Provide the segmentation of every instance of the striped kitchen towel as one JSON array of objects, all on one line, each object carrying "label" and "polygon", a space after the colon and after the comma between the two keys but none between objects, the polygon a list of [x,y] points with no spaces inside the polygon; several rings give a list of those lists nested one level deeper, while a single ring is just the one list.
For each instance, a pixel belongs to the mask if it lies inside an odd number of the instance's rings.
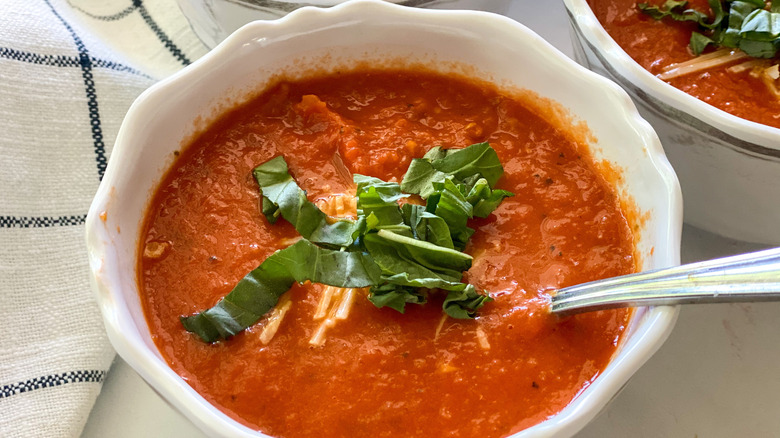
[{"label": "striped kitchen towel", "polygon": [[84,234],[84,219],[105,168],[118,128],[130,104],[144,89],[204,54],[206,50],[191,31],[174,0],[4,0],[0,15],[0,310],[0,438],[79,437],[113,357],[90,286]]}]

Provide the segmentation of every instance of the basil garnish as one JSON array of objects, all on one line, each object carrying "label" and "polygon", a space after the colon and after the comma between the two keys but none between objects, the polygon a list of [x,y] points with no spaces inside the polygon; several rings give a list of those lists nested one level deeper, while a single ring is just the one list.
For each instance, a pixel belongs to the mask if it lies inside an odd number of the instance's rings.
[{"label": "basil garnish", "polygon": [[279,216],[291,223],[302,237],[314,243],[335,247],[349,246],[353,241],[353,234],[357,225],[354,221],[344,219],[329,223],[327,215],[306,198],[306,192],[300,188],[289,173],[287,164],[283,157],[279,156],[253,169],[253,174],[261,189],[262,197],[262,212],[271,224],[275,223]]},{"label": "basil garnish", "polygon": [[275,252],[237,283],[231,292],[212,308],[193,315],[180,318],[185,329],[198,335],[207,343],[232,336],[251,326],[276,304],[280,296],[290,288],[294,282],[310,281],[335,286],[352,288],[365,287],[378,283],[381,273],[380,269],[366,253],[339,251],[322,248],[305,239],[301,239],[291,246]]},{"label": "basil garnish", "polygon": [[[214,307],[181,319],[185,329],[198,335],[207,343],[227,338],[251,326],[276,304],[280,296],[296,282],[308,281],[346,288],[371,287],[368,299],[378,307],[390,307],[403,313],[407,303],[424,304],[431,289],[448,292],[442,308],[450,316],[456,318],[473,318],[479,308],[492,299],[461,280],[463,273],[471,267],[472,257],[462,252],[474,230],[466,225],[473,216],[487,217],[511,192],[491,188],[504,172],[494,150],[486,143],[479,143],[460,150],[433,149],[421,159],[413,160],[401,184],[355,174],[358,220],[332,220],[309,200],[290,174],[284,158],[277,157],[257,167],[253,173],[262,193],[261,211],[271,224],[281,217],[291,223],[303,238],[291,246],[275,252],[246,276]],[[406,193],[421,194],[427,205],[405,204],[400,206],[398,202],[410,196]]]},{"label": "basil garnish", "polygon": [[676,21],[692,21],[698,24],[702,32],[693,32],[689,46],[697,56],[710,44],[717,46],[739,49],[751,57],[762,58],[771,58],[776,56],[780,43],[780,5],[773,3],[768,11],[765,0],[707,0],[714,15],[711,21],[707,14],[687,7],[689,1],[667,0],[662,7],[653,6],[643,3],[636,4],[639,10],[658,20],[668,17]]},{"label": "basil garnish", "polygon": [[434,191],[430,183],[441,182],[449,176],[458,181],[478,175],[485,179],[492,188],[503,173],[503,169],[495,150],[486,142],[472,145],[463,149],[453,149],[445,150],[438,147],[433,148],[421,158],[412,160],[409,168],[403,178],[401,188],[404,192],[418,194],[425,200]]}]

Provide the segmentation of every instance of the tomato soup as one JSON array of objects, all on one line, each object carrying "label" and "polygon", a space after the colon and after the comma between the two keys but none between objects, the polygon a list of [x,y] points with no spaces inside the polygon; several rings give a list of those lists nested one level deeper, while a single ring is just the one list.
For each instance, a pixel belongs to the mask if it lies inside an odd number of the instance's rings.
[{"label": "tomato soup", "polygon": [[[657,20],[639,10],[636,4],[643,3],[662,7],[666,0],[588,0],[593,12],[609,34],[637,63],[654,75],[659,75],[673,65],[692,60],[695,56],[688,47],[692,32],[698,30],[695,23],[674,21],[668,18]],[[780,129],[780,95],[775,94],[779,83],[775,80],[758,75],[755,68],[736,68],[746,60],[743,59],[665,80],[671,85],[707,103],[736,116]],[[690,0],[688,7],[711,13],[707,0]],[[778,63],[776,58],[761,63],[769,65]]]},{"label": "tomato soup", "polygon": [[[603,371],[612,356],[631,317],[630,310],[603,311],[562,318],[549,314],[549,294],[551,289],[636,271],[633,235],[615,194],[582,144],[538,115],[524,99],[480,82],[422,71],[360,70],[291,81],[280,80],[252,101],[225,114],[183,150],[153,198],[145,223],[138,280],[148,323],[155,342],[170,366],[211,403],[239,422],[274,437],[411,436],[506,436],[543,421],[566,406]],[[477,142],[490,142],[506,170],[496,187],[514,192],[487,219],[474,219],[468,224],[476,230],[465,250],[474,260],[464,279],[493,297],[471,321],[443,317],[441,299],[432,294],[427,305],[407,305],[405,314],[372,305],[360,289],[348,317],[334,322],[319,342],[312,342],[323,324],[315,317],[327,288],[317,284],[295,284],[286,295],[287,311],[271,341],[261,337],[268,318],[229,339],[209,344],[184,329],[179,319],[214,305],[245,275],[276,250],[287,247],[298,235],[283,219],[271,226],[259,209],[260,193],[251,173],[255,166],[282,155],[296,181],[315,204],[354,194],[351,172],[399,182],[411,161],[433,147],[461,148]]]}]

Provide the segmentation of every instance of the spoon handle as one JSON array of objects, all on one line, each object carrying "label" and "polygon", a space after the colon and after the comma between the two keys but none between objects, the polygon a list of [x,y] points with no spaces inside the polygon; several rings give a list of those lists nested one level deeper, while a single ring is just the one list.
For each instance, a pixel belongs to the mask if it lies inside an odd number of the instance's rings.
[{"label": "spoon handle", "polygon": [[552,299],[552,312],[563,314],[623,307],[696,303],[711,303],[765,301],[780,301],[780,247],[767,250],[616,277],[563,288],[557,291]]}]

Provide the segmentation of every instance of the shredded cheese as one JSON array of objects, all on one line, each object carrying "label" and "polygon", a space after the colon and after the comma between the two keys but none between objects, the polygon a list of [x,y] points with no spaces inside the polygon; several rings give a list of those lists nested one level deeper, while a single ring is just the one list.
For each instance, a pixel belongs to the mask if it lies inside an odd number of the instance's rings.
[{"label": "shredded cheese", "polygon": [[741,73],[747,71],[751,71],[757,69],[761,69],[766,68],[768,64],[768,60],[764,59],[754,59],[732,66],[728,67],[726,70],[730,73]]},{"label": "shredded cheese", "polygon": [[714,51],[708,54],[702,55],[685,62],[673,64],[666,67],[657,77],[663,80],[669,80],[681,76],[694,73],[741,60],[750,58],[750,56],[741,51],[725,48]]},{"label": "shredded cheese", "polygon": [[325,338],[325,333],[327,330],[335,325],[335,321],[329,318],[323,321],[318,327],[314,334],[310,340],[309,343],[314,346],[320,346],[324,344]]},{"label": "shredded cheese", "polygon": [[727,68],[728,73],[742,73],[748,71],[751,77],[761,79],[764,84],[772,96],[780,101],[780,89],[778,89],[778,81],[780,74],[778,64],[772,64],[772,61],[768,59],[754,59]]},{"label": "shredded cheese", "polygon": [[780,90],[777,82],[779,77],[777,64],[773,64],[767,59],[753,59],[742,51],[727,48],[723,48],[707,54],[699,56],[688,61],[669,65],[657,76],[659,79],[666,80],[706,70],[715,67],[739,61],[747,60],[729,67],[725,71],[736,74],[748,71],[752,77],[760,78],[770,92],[776,99],[780,100]]},{"label": "shredded cheese", "polygon": [[776,64],[775,64],[765,70],[765,72],[771,79],[776,80],[780,79],[780,65]]},{"label": "shredded cheese", "polygon": [[780,101],[780,91],[778,88],[778,78],[780,78],[780,69],[777,63],[767,68],[762,69],[760,77],[767,88],[770,92],[776,99]]},{"label": "shredded cheese", "polygon": [[478,326],[476,329],[476,337],[478,342],[480,346],[483,350],[488,350],[490,349],[490,345],[488,341],[487,336],[485,332],[482,328]]},{"label": "shredded cheese", "polygon": [[344,320],[348,317],[355,300],[355,296],[361,291],[367,291],[367,289],[341,288],[327,286],[323,289],[317,310],[312,318],[315,320],[322,320],[309,342],[312,346],[320,346],[324,344],[327,330],[335,326],[337,320]]},{"label": "shredded cheese", "polygon": [[353,304],[356,293],[356,289],[353,288],[343,289],[341,302],[336,312],[335,317],[336,319],[343,320],[347,318],[349,314]]},{"label": "shredded cheese", "polygon": [[266,320],[266,323],[261,332],[259,338],[263,345],[267,345],[272,340],[279,328],[283,319],[292,306],[292,302],[288,293],[284,293],[280,298],[279,301],[269,314]]},{"label": "shredded cheese", "polygon": [[438,338],[445,322],[447,320],[448,316],[446,313],[442,313],[442,316],[437,326],[434,337],[435,342]]},{"label": "shredded cheese", "polygon": [[[356,296],[359,292],[368,289],[340,288],[326,285],[322,290],[319,302],[313,317],[314,321],[321,321],[308,343],[314,346],[321,346],[325,343],[327,330],[335,326],[337,320],[343,320],[348,317]],[[353,196],[336,194],[317,201],[317,205],[325,214],[334,217],[357,216],[357,198]]]},{"label": "shredded cheese", "polygon": [[331,286],[327,286],[323,289],[317,309],[313,317],[316,321],[317,320],[324,318],[328,313],[330,306],[331,299],[335,293],[339,291],[339,289]]}]

